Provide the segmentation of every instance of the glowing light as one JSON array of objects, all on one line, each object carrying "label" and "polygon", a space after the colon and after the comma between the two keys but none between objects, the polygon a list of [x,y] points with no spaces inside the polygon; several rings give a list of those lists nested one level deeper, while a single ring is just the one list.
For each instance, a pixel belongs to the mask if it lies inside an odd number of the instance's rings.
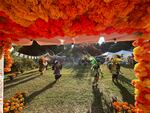
[{"label": "glowing light", "polygon": [[71,46],[72,50],[73,49],[75,45],[73,43]]},{"label": "glowing light", "polygon": [[64,46],[64,40],[63,39],[59,39],[62,46],[63,44]]},{"label": "glowing light", "polygon": [[66,50],[66,46],[64,44],[64,50]]},{"label": "glowing light", "polygon": [[24,55],[20,53],[20,57],[23,57]]},{"label": "glowing light", "polygon": [[29,59],[31,59],[31,56],[28,56]]},{"label": "glowing light", "polygon": [[102,36],[100,36],[98,43],[100,45],[104,43],[105,42],[105,38]]},{"label": "glowing light", "polygon": [[24,54],[24,58],[27,58],[29,56],[25,55]]}]

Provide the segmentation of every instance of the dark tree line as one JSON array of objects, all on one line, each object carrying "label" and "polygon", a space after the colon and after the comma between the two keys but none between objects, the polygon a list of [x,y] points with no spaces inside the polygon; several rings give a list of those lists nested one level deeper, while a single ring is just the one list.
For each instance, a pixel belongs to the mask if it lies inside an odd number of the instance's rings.
[{"label": "dark tree line", "polygon": [[78,54],[89,54],[93,56],[96,56],[106,52],[117,52],[121,50],[129,50],[133,49],[132,42],[130,41],[128,42],[121,42],[113,43],[115,42],[105,43],[101,44],[103,45],[93,44],[76,44],[73,49],[71,44],[67,45],[62,45],[58,46],[56,45],[42,46],[38,45],[35,41],[31,46],[20,47],[22,48],[19,47],[17,48],[20,53],[24,53],[24,54],[36,56],[37,54],[40,55],[47,53],[47,52],[56,54],[60,55],[71,56],[78,56]]}]

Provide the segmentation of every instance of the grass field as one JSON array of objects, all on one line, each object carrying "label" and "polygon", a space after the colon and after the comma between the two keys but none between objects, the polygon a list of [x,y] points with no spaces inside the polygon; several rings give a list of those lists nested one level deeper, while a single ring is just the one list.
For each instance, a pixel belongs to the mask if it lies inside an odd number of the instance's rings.
[{"label": "grass field", "polygon": [[79,66],[77,67],[71,68],[67,67],[63,68],[62,73],[62,77],[59,81],[55,82],[54,83],[54,78],[53,73],[51,69],[46,70],[44,74],[45,75],[40,75],[38,71],[34,70],[30,71],[18,76],[17,78],[12,81],[5,81],[4,98],[8,98],[12,96],[17,92],[26,92],[28,97],[27,102],[28,102],[25,109],[24,108],[23,113],[113,113],[111,106],[111,99],[112,95],[117,97],[119,101],[125,101],[130,103],[134,103],[134,89],[132,85],[130,84],[131,80],[135,78],[133,72],[133,70],[130,70],[126,68],[122,68],[123,75],[120,75],[118,84],[114,84],[111,80],[111,75],[106,66],[102,66],[103,74],[104,72],[104,78],[100,79],[98,89],[93,90],[91,86],[92,82],[92,77],[90,73],[90,68],[88,67],[83,67]]}]

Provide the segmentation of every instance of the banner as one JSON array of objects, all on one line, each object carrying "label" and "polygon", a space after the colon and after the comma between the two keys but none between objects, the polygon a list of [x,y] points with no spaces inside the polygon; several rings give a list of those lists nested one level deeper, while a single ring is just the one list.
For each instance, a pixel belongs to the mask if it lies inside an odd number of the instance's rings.
[{"label": "banner", "polygon": [[24,54],[24,58],[27,58],[29,56],[25,55]]},{"label": "banner", "polygon": [[20,53],[16,51],[12,54],[14,55],[22,58],[34,59],[38,59],[42,56],[50,55],[48,54],[50,53],[43,54],[45,55],[37,56],[31,56]]},{"label": "banner", "polygon": [[31,59],[31,56],[28,56],[29,59]]},{"label": "banner", "polygon": [[23,57],[24,56],[21,52],[20,55],[20,57]]}]

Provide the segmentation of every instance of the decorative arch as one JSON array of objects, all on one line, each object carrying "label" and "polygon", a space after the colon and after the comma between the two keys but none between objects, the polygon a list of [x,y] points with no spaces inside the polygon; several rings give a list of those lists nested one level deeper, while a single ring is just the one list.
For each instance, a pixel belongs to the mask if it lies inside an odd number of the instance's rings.
[{"label": "decorative arch", "polygon": [[[135,59],[138,63],[135,67],[135,74],[139,80],[133,80],[133,84],[135,87],[135,96],[136,100],[135,104],[138,109],[137,113],[148,113],[150,110],[149,106],[150,106],[150,41],[150,1],[148,0],[84,0],[0,0],[0,46],[1,50],[0,54],[4,53],[4,56],[7,60],[6,66],[4,70],[6,72],[10,71],[10,68],[13,62],[10,56],[10,52],[11,44],[22,45],[30,45],[32,40],[36,40],[39,44],[46,45],[54,45],[77,43],[84,43],[86,42],[91,43],[98,42],[100,36],[104,36],[107,43],[114,40],[121,41],[136,40],[133,45],[135,46],[134,53]],[[64,40],[62,44],[60,40]]]}]

